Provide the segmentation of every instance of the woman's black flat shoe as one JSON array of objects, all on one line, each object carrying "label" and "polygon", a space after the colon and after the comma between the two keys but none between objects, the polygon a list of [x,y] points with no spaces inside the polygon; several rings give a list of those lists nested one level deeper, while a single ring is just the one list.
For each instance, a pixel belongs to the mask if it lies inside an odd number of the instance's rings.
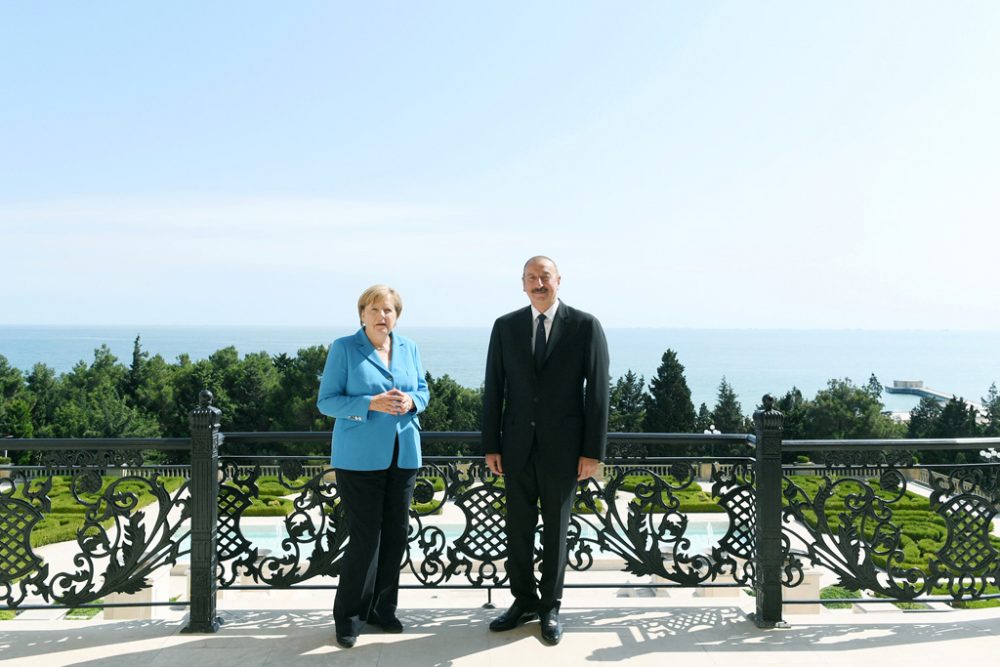
[{"label": "woman's black flat shoe", "polygon": [[381,621],[377,623],[384,632],[395,634],[402,633],[404,628],[401,622],[395,616],[385,621]]}]

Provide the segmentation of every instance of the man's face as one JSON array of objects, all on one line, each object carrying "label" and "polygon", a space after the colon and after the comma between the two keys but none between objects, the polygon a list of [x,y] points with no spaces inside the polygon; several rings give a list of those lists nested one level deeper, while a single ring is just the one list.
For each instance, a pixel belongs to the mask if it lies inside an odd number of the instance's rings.
[{"label": "man's face", "polygon": [[538,310],[543,312],[555,303],[560,282],[560,277],[554,264],[547,260],[539,260],[526,265],[522,279],[524,292],[528,295],[531,302]]}]

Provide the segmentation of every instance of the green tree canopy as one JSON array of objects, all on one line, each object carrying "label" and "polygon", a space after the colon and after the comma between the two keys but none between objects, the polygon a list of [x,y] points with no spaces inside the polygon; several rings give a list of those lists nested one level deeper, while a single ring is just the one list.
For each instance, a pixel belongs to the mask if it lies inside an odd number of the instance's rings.
[{"label": "green tree canopy", "polygon": [[608,430],[612,432],[641,432],[645,413],[645,379],[629,369],[624,376],[619,377],[617,381],[612,385],[610,393],[610,409]]},{"label": "green tree canopy", "polygon": [[715,428],[724,433],[744,433],[745,419],[740,402],[731,386],[723,375],[718,391],[716,404],[712,412]]},{"label": "green tree canopy", "polygon": [[643,421],[643,430],[648,433],[669,433],[673,432],[690,433],[694,431],[695,423],[695,412],[691,397],[691,393],[684,375],[684,367],[679,361],[675,351],[668,349],[663,355],[655,377],[651,379],[648,393],[645,400],[645,413]]},{"label": "green tree canopy", "polygon": [[942,411],[942,405],[936,398],[929,396],[923,396],[911,411],[907,434],[911,438],[924,438],[931,437],[936,430],[936,426]]},{"label": "green tree canopy", "polygon": [[[482,411],[482,389],[469,389],[459,384],[447,374],[436,379],[427,371],[426,376],[431,399],[425,411],[420,415],[421,429],[425,431],[481,431]],[[472,454],[477,452],[478,446],[476,442],[461,443],[456,447],[456,443],[438,443],[422,442],[422,450],[425,455]]]},{"label": "green tree canopy", "polygon": [[991,384],[986,396],[981,399],[985,409],[983,431],[983,435],[987,437],[995,437],[1000,436],[1000,393],[995,382]]},{"label": "green tree canopy", "polygon": [[953,396],[943,407],[930,437],[947,438],[975,437],[981,434],[976,418],[978,413],[974,408],[966,403],[964,399]]},{"label": "green tree canopy", "polygon": [[695,431],[703,433],[715,429],[714,419],[712,413],[703,401],[699,406],[696,417],[695,427]]},{"label": "green tree canopy", "polygon": [[798,388],[794,386],[775,402],[775,408],[784,414],[784,439],[803,439],[804,425],[807,402]]},{"label": "green tree canopy", "polygon": [[826,388],[818,392],[814,400],[809,402],[805,407],[802,427],[803,437],[813,439],[855,439],[900,437],[900,427],[888,416],[882,413],[884,408],[878,396],[874,395],[870,387],[859,387],[846,379],[831,379]]}]

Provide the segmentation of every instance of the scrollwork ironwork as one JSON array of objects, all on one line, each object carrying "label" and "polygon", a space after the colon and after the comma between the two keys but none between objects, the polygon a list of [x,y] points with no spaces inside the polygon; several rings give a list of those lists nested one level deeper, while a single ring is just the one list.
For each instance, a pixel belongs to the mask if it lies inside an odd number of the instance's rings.
[{"label": "scrollwork ironwork", "polygon": [[291,499],[291,510],[280,521],[286,535],[279,541],[279,552],[265,552],[246,538],[242,530],[241,520],[259,494],[260,466],[242,468],[232,461],[223,462],[224,475],[219,498],[218,582],[223,586],[232,586],[240,575],[257,584],[287,587],[320,575],[337,576],[347,537],[346,525],[334,482],[329,479],[330,469],[308,478],[304,476],[305,466],[299,461],[283,461],[279,467],[277,481]]},{"label": "scrollwork ironwork", "polygon": [[[720,496],[730,519],[725,535],[715,545],[693,547],[688,516],[682,510],[678,492],[699,490],[695,460],[668,459],[663,462],[669,474],[631,464],[609,468],[608,481],[602,485],[593,480],[579,486],[567,539],[569,567],[582,571],[592,569],[599,559],[620,559],[625,570],[639,576],[653,576],[683,586],[694,586],[727,575],[740,584],[752,578],[752,501],[753,474],[745,463],[738,473],[716,476],[713,492]],[[402,566],[424,586],[434,586],[461,580],[474,587],[492,587],[506,584],[505,498],[501,479],[492,476],[481,460],[427,462],[415,484],[407,553]],[[278,478],[294,508],[282,521],[285,537],[280,541],[282,554],[260,555],[258,548],[242,535],[240,521],[260,485],[259,466],[249,470],[225,463],[219,509],[220,585],[233,586],[239,575],[254,583],[286,587],[320,575],[336,575],[347,536],[330,470],[325,470],[304,481],[300,478],[304,465],[283,463]],[[449,518],[437,516],[446,507]]]},{"label": "scrollwork ironwork", "polygon": [[853,590],[863,590],[904,601],[943,592],[954,598],[978,598],[1000,582],[1000,556],[989,538],[990,523],[996,514],[996,496],[990,494],[998,471],[993,467],[952,466],[949,474],[932,476],[929,508],[943,520],[947,535],[942,547],[921,566],[909,559],[903,526],[908,517],[901,511],[908,493],[908,478],[897,465],[906,459],[896,459],[891,462],[884,461],[876,476],[831,478],[830,470],[824,470],[818,487],[812,496],[793,478],[786,478],[783,493],[785,500],[786,536],[805,547],[801,553],[814,565],[826,568],[838,575],[840,585]]},{"label": "scrollwork ironwork", "polygon": [[[70,478],[70,491],[77,504],[83,507],[83,523],[76,533],[77,552],[71,560],[75,570],[50,573],[53,565],[31,545],[31,530],[51,511],[52,475],[29,480],[20,472],[0,481],[0,602],[14,608],[31,600],[70,606],[90,603],[111,593],[133,593],[149,585],[149,577],[159,568],[177,562],[185,534],[182,525],[187,516],[186,485],[170,495],[156,473],[149,477],[125,476],[106,481],[95,468],[78,468]],[[140,508],[140,493],[152,495],[153,502]]]}]

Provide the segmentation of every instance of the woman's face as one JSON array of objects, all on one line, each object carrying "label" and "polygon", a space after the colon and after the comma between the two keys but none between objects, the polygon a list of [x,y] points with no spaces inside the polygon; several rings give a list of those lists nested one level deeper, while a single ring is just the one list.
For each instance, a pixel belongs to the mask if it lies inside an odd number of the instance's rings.
[{"label": "woman's face", "polygon": [[373,333],[380,333],[386,335],[392,331],[395,325],[397,317],[394,303],[390,300],[381,300],[370,304],[362,311],[362,321],[367,332]]}]

